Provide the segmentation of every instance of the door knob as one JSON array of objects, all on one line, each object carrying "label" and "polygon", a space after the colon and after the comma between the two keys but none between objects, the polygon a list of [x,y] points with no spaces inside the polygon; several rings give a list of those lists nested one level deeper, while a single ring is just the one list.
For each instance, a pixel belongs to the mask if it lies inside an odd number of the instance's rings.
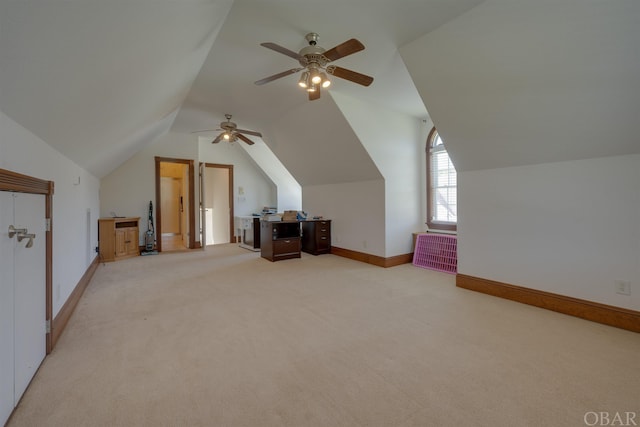
[{"label": "door knob", "polygon": [[28,238],[29,238],[29,240],[25,246],[27,248],[31,248],[33,245],[33,240],[36,236],[35,234],[19,233],[17,237],[18,242],[21,242],[23,239]]},{"label": "door knob", "polygon": [[20,228],[16,229],[13,225],[9,225],[8,233],[8,237],[11,238],[12,238],[17,234],[23,234],[28,232],[27,228]]}]

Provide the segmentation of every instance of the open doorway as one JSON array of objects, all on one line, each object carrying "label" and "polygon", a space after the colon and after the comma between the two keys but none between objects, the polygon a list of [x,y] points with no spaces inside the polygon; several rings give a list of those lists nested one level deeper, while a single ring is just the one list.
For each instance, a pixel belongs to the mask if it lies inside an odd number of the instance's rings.
[{"label": "open doorway", "polygon": [[195,219],[194,196],[194,165],[192,160],[156,157],[156,238],[158,250],[163,251],[183,250],[195,248],[195,236],[193,232]]},{"label": "open doorway", "polygon": [[204,170],[204,216],[206,237],[204,241],[209,245],[235,242],[234,229],[233,165],[214,164],[206,163]]}]

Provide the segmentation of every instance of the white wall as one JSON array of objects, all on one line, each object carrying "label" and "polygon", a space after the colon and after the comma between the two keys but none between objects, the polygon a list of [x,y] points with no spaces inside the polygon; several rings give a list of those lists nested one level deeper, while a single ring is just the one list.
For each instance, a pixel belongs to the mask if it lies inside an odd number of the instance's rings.
[{"label": "white wall", "polygon": [[[110,216],[112,211],[121,216],[141,217],[139,243],[144,244],[143,236],[146,231],[146,221],[148,215],[149,200],[153,202],[154,210],[154,219],[157,206],[155,198],[155,156],[193,160],[197,169],[197,138],[192,135],[185,134],[167,133],[146,147],[101,180],[100,196],[101,216],[105,217]],[[198,182],[196,178],[196,194],[198,194]]]},{"label": "white wall", "polygon": [[253,137],[255,144],[251,146],[240,145],[248,156],[253,160],[258,167],[275,186],[277,199],[276,204],[270,205],[277,208],[280,213],[286,210],[300,210],[302,207],[302,191],[300,185],[267,145],[259,138]]},{"label": "white wall", "polygon": [[333,93],[332,97],[345,116],[364,147],[384,178],[385,190],[383,197],[385,208],[385,257],[410,253],[412,249],[412,233],[424,230],[425,222],[422,216],[422,208],[425,199],[422,166],[425,162],[424,148],[425,146],[424,125],[421,119],[396,112],[347,96]]},{"label": "white wall", "polygon": [[110,174],[102,178],[100,196],[102,216],[109,216],[112,211],[121,216],[139,216],[147,219],[149,200],[154,202],[154,211],[156,207],[155,198],[155,156],[194,160],[197,165],[197,145],[196,138],[190,135],[185,135],[169,133],[159,138],[125,162]]},{"label": "white wall", "polygon": [[[208,141],[199,142],[197,136],[171,132],[162,136],[132,157],[113,172],[102,179],[100,197],[102,216],[109,216],[111,210],[122,216],[139,216],[143,219],[147,218],[149,200],[153,201],[155,211],[155,156],[193,160],[196,169],[195,190],[196,207],[199,205],[199,183],[197,177],[198,162],[234,164],[234,193],[235,215],[248,215],[265,206],[276,204],[276,191],[273,185],[242,150],[239,146],[219,143],[215,147]],[[239,200],[237,192],[239,185],[245,189],[244,199]],[[199,229],[200,218],[196,208],[196,230]],[[141,243],[145,229],[142,221],[140,229]],[[200,241],[197,233],[194,240]]]},{"label": "white wall", "polygon": [[385,208],[384,204],[385,184],[383,179],[378,180],[310,186],[303,186],[303,208],[309,214],[309,218],[317,215],[332,220],[332,245],[342,248],[379,256],[385,257]]},{"label": "white wall", "polygon": [[[469,275],[635,310],[640,310],[640,155],[630,155],[459,173],[458,272]],[[631,280],[631,296],[617,295],[614,290],[614,280]]]},{"label": "white wall", "polygon": [[[54,181],[55,186],[53,200],[53,296],[53,315],[56,315],[96,255],[95,250],[97,243],[97,219],[100,208],[98,196],[99,180],[1,112],[0,113],[0,168],[9,170],[41,179]],[[91,217],[87,224],[88,212]]]},{"label": "white wall", "polygon": [[[381,178],[381,174],[349,124],[348,117],[337,107],[330,91],[318,100],[312,102],[306,101],[296,108],[289,111],[264,130],[265,142],[282,163],[291,173],[297,182],[303,186],[374,180]],[[373,120],[383,119],[377,117]]]},{"label": "white wall", "polygon": [[[251,150],[255,146],[242,147],[243,142],[211,144],[211,139],[205,138],[200,138],[199,147],[199,162],[229,165],[234,165],[234,172],[233,181],[234,187],[233,191],[235,216],[243,216],[261,212],[264,206],[277,206],[277,190],[275,185],[254,162],[251,157],[245,150]],[[244,194],[238,194],[241,186]]]}]

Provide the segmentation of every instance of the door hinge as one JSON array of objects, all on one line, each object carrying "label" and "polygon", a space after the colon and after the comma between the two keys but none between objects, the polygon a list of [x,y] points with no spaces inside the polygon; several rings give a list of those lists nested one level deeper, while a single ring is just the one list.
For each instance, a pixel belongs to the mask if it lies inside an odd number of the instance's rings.
[{"label": "door hinge", "polygon": [[45,218],[45,231],[49,232],[50,230],[51,232],[51,218]]},{"label": "door hinge", "polygon": [[50,334],[51,332],[51,320],[47,320],[45,324],[45,330],[47,334]]}]

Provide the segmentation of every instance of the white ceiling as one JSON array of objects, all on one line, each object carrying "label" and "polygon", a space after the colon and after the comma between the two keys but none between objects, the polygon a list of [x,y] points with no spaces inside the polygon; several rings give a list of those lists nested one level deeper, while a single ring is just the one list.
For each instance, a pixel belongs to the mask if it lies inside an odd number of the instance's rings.
[{"label": "white ceiling", "polygon": [[[332,178],[344,181],[379,175],[373,164],[354,144],[359,144],[347,118],[336,120],[337,106],[326,92],[321,101],[310,102],[296,84],[297,74],[258,87],[253,81],[298,66],[295,60],[260,46],[260,42],[274,42],[295,52],[306,45],[305,33],[318,32],[320,46],[328,49],[353,37],[365,44],[365,50],[336,61],[337,65],[374,76],[374,83],[368,88],[334,77],[330,93],[424,119],[428,114],[441,132],[458,170],[472,170],[640,152],[636,129],[640,107],[640,3],[636,0],[541,0],[536,2],[505,0],[347,0],[337,1],[273,0],[0,0],[0,108],[6,115],[97,176],[104,176],[168,130],[184,133],[217,127],[228,112],[241,128],[263,131],[266,142],[279,157],[286,157],[285,147],[312,152],[324,144],[324,132],[330,129],[334,138],[322,160],[330,161],[338,149],[348,149],[352,159]],[[300,170],[296,179],[309,183],[325,182],[311,168],[290,162],[286,167]],[[291,125],[292,116],[305,127]],[[309,145],[296,147],[299,139]],[[384,123],[384,117],[370,118]]]},{"label": "white ceiling", "polygon": [[[308,45],[304,36],[311,31],[320,35],[318,45],[328,49],[351,38],[361,40],[366,50],[336,61],[338,65],[373,76],[375,82],[368,88],[334,77],[331,90],[383,104],[389,108],[424,118],[427,112],[398,53],[398,47],[432,30],[480,2],[480,0],[447,1],[435,0],[403,0],[392,2],[358,0],[322,2],[322,7],[317,7],[317,2],[282,0],[257,1],[253,0],[236,0],[186,101],[191,108],[213,112],[231,111],[239,121],[272,122],[283,113],[307,102],[306,94],[296,87],[298,74],[285,77],[262,86],[252,84],[257,80],[298,66],[297,62],[291,58],[260,46],[261,42],[273,42],[296,52]],[[197,117],[180,113],[173,128],[180,131],[188,131],[198,127]],[[217,124],[219,116],[211,121]]]},{"label": "white ceiling", "polygon": [[371,75],[376,79],[369,88],[335,78],[331,89],[419,117],[425,117],[427,112],[398,52],[398,47],[436,28],[478,4],[482,0],[407,0],[383,1],[359,0],[314,2],[305,0],[56,0],[0,0],[0,110],[74,161],[99,177],[104,176],[155,138],[169,130],[185,132],[216,127],[228,111],[241,128],[258,129],[278,120],[283,114],[309,101],[296,85],[296,77],[289,76],[262,86],[253,85],[254,81],[298,65],[293,59],[260,46],[261,42],[270,41],[296,51],[305,46],[304,35],[309,32],[320,33],[319,45],[328,49],[351,38],[357,38],[367,47],[364,51],[336,61],[337,65]]},{"label": "white ceiling", "polygon": [[[420,92],[458,170],[477,170],[640,153],[638,126],[640,112],[640,0],[543,0],[533,1],[489,0],[433,32],[403,46],[401,52]],[[425,56],[439,59],[426,62]]]}]

